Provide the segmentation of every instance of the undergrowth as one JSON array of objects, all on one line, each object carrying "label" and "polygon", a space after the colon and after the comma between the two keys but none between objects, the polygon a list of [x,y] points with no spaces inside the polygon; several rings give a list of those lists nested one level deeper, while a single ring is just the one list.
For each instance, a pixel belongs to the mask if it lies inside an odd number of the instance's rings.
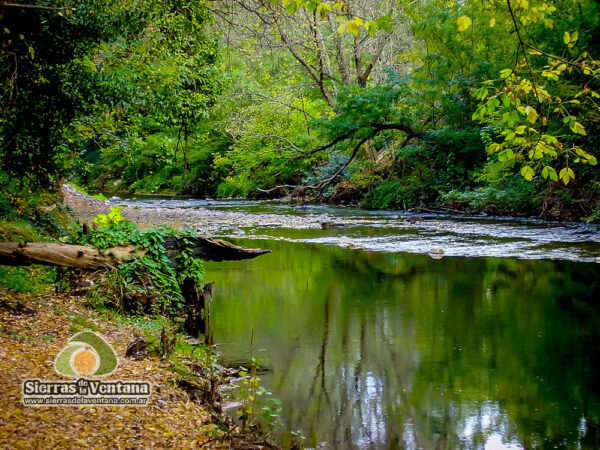
[{"label": "undergrowth", "polygon": [[[204,268],[201,260],[192,256],[193,243],[190,239],[195,235],[191,232],[181,231],[166,227],[152,228],[145,230],[139,229],[135,224],[124,219],[120,212],[122,207],[111,208],[111,214],[100,214],[95,220],[96,226],[87,234],[83,236],[81,242],[103,251],[113,247],[134,245],[144,254],[133,257],[120,265],[117,269],[109,270],[107,275],[91,295],[98,299],[102,299],[121,310],[135,310],[165,315],[175,315],[183,306],[184,301],[180,287],[186,277],[192,278],[199,286],[203,281]],[[173,262],[167,255],[164,241],[168,239],[178,239],[184,246]]]}]

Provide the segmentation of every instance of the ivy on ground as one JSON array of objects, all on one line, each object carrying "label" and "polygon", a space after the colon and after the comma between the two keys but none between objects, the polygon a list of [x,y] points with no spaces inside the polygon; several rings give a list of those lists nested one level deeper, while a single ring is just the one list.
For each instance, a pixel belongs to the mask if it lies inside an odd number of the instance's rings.
[{"label": "ivy on ground", "polygon": [[[110,283],[118,285],[122,305],[122,297],[127,295],[148,297],[152,299],[149,306],[153,313],[175,315],[183,306],[184,300],[180,287],[186,277],[192,278],[199,286],[203,282],[204,269],[202,260],[193,256],[193,243],[190,238],[194,236],[194,232],[177,230],[163,226],[146,229],[139,229],[136,224],[128,221],[121,215],[121,207],[111,208],[111,213],[97,215],[94,226],[89,233],[83,235],[81,243],[90,245],[100,250],[104,251],[112,247],[134,245],[140,250],[144,252],[143,256],[136,256],[118,266],[116,276],[111,279]],[[185,244],[174,265],[167,255],[165,243],[167,238],[178,239]]]}]

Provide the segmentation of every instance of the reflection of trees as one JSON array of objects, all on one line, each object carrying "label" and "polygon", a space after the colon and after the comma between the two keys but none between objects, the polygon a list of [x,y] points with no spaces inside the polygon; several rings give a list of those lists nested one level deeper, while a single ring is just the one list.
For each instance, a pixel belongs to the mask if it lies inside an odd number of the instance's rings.
[{"label": "reflection of trees", "polygon": [[[310,446],[327,439],[343,449],[353,446],[445,448],[480,447],[492,436],[520,442],[529,447],[544,447],[551,444],[592,447],[599,444],[600,407],[596,381],[598,375],[599,315],[594,300],[600,290],[598,270],[588,265],[494,259],[445,259],[437,262],[424,257],[355,252],[334,248],[272,243],[273,255],[252,265],[254,270],[225,273],[227,288],[217,293],[216,307],[223,298],[232,299],[228,309],[213,312],[227,317],[231,330],[261,329],[267,346],[273,350],[275,371],[271,384],[275,395],[283,400],[290,429],[302,428]],[[260,307],[245,307],[252,300],[260,301]],[[580,432],[584,416],[586,433]]]}]

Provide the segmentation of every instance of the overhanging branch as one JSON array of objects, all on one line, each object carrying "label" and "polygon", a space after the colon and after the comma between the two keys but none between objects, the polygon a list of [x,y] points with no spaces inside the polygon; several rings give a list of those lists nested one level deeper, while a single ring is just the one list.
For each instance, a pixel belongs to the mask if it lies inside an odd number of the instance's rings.
[{"label": "overhanging branch", "polygon": [[13,3],[6,3],[0,2],[0,8],[17,8],[28,9],[49,10],[54,11],[69,10],[73,8],[69,6],[61,6],[55,7],[49,6],[33,5]]},{"label": "overhanging branch", "polygon": [[[362,146],[380,132],[387,130],[396,130],[404,132],[407,136],[402,145],[405,146],[411,139],[423,139],[426,135],[424,131],[416,129],[405,123],[393,123],[383,124],[371,123],[362,128],[372,128],[372,132],[368,136],[363,138],[354,146],[349,159],[330,177],[314,185],[290,185],[288,184],[275,186],[269,189],[256,189],[260,192],[265,193],[269,193],[282,189],[289,192],[289,189],[303,188],[305,190],[316,190],[318,198],[325,188],[334,182],[352,162],[354,160]],[[340,135],[328,143],[305,152],[302,152],[302,156],[309,156],[331,148],[338,143],[349,139],[353,139],[358,130],[351,130]],[[297,160],[300,156],[293,158]]]}]

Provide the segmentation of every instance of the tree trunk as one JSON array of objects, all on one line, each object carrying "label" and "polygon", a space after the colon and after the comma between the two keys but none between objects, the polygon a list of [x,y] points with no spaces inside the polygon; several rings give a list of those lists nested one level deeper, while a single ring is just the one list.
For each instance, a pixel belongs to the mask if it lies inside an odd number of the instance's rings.
[{"label": "tree trunk", "polygon": [[[114,247],[102,252],[92,247],[57,243],[22,242],[20,243],[12,242],[10,243],[0,243],[0,265],[19,266],[24,266],[32,264],[73,267],[85,269],[98,269],[104,267],[115,267],[136,256],[141,257],[147,252],[132,245],[124,247]],[[225,241],[201,237],[186,238],[194,243],[193,256],[206,260],[215,261],[251,259],[270,252],[270,250],[244,248]],[[183,247],[183,241],[179,239],[165,240],[165,246],[170,259],[175,265],[175,259]]]},{"label": "tree trunk", "polygon": [[212,333],[210,327],[210,304],[212,300],[212,288],[214,282],[206,283],[201,289],[192,278],[186,277],[182,283],[181,290],[185,300],[185,319],[184,328],[187,333],[194,337],[198,337],[202,334],[205,338],[205,344],[212,344]]}]

